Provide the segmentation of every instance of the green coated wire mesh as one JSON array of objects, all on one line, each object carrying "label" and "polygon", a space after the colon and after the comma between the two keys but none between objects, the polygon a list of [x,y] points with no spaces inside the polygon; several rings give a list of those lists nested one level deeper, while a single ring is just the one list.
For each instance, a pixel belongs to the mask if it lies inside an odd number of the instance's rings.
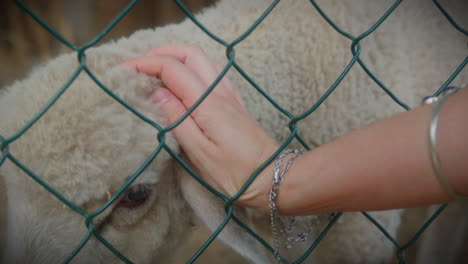
[{"label": "green coated wire mesh", "polygon": [[[361,67],[376,84],[397,104],[407,110],[411,109],[388,89],[372,72],[360,58],[361,50],[360,42],[375,31],[394,11],[403,0],[395,1],[380,19],[366,31],[358,36],[354,36],[342,29],[331,19],[327,15],[315,1],[310,2],[329,25],[334,28],[337,32],[351,41],[351,47],[352,58],[336,80],[321,97],[306,111],[299,115],[294,115],[283,108],[272,99],[236,62],[234,47],[250,35],[278,4],[280,0],[274,1],[246,31],[231,42],[227,42],[211,32],[178,0],[174,1],[186,15],[194,23],[212,39],[225,47],[228,62],[218,77],[197,102],[176,122],[165,128],[144,116],[126,102],[121,99],[105,86],[88,67],[86,63],[86,51],[102,39],[137,4],[138,0],[131,1],[100,34],[90,41],[82,46],[77,46],[63,37],[33,12],[24,2],[17,0],[16,4],[59,41],[76,52],[79,63],[78,67],[69,79],[53,97],[20,131],[8,138],[0,136],[0,167],[7,158],[20,168],[40,185],[51,193],[71,209],[83,216],[88,232],[82,240],[68,256],[64,263],[71,262],[88,241],[94,236],[120,259],[126,263],[133,263],[122,254],[97,231],[93,220],[114,202],[140,175],[155,158],[164,149],[175,159],[199,182],[212,193],[224,201],[227,215],[225,219],[187,263],[193,263],[208,247],[228,223],[232,220],[243,228],[269,250],[273,252],[271,246],[233,214],[232,204],[250,185],[259,173],[283,151],[292,140],[297,139],[307,150],[312,149],[301,137],[298,133],[297,123],[315,111],[339,85],[353,67]],[[39,120],[70,86],[79,74],[84,72],[90,76],[101,89],[141,119],[158,130],[159,145],[135,173],[128,180],[102,207],[91,213],[85,212],[58,192],[25,165],[15,158],[14,153],[9,152],[9,145],[23,135]],[[277,151],[260,167],[254,172],[239,192],[231,198],[225,196],[207,184],[171,149],[166,144],[166,134],[177,126],[194,111],[212,91],[230,68],[234,68],[275,107],[283,114],[289,118],[289,124],[290,134]],[[362,212],[388,239],[397,249],[397,257],[400,263],[405,263],[404,253],[407,248],[412,246],[443,210],[448,205],[442,205],[407,242],[402,243],[390,235],[381,224],[368,213]],[[342,213],[333,214],[330,221],[303,256],[291,263],[301,263],[311,254],[328,232],[342,215]],[[434,4],[454,27],[463,34],[468,35],[468,31],[457,24],[438,1],[434,0]],[[435,93],[436,96],[458,75],[468,62],[468,57],[465,57],[455,71]],[[285,263],[289,263],[286,259],[281,259]]]}]

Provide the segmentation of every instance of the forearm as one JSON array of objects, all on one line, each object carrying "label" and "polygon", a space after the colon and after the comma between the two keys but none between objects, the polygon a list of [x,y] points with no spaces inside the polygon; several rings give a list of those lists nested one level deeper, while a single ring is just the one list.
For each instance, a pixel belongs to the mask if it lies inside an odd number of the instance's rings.
[{"label": "forearm", "polygon": [[[374,210],[417,206],[427,204],[447,202],[450,198],[435,178],[428,151],[428,128],[433,105],[428,105],[361,128],[305,154],[296,160],[287,173],[278,198],[278,207],[283,214],[302,215],[341,211]],[[468,108],[468,89],[463,89],[445,102],[440,115],[437,145],[444,173],[452,184],[461,193],[467,196],[468,182],[468,124],[467,120]]]},{"label": "forearm", "polygon": [[[336,211],[369,210],[407,207],[448,201],[450,198],[435,177],[429,157],[428,144],[428,130],[432,106],[425,106],[359,129],[305,154],[297,159],[284,177],[284,182],[280,189],[277,203],[281,213],[294,215],[323,213]],[[223,79],[209,97],[188,117],[171,131],[180,145],[205,181],[215,188],[229,196],[235,195],[244,184],[251,172],[275,152],[277,145],[251,117],[243,105],[241,98],[228,79]],[[184,46],[168,46],[154,49],[146,56],[126,61],[124,65],[132,67],[141,72],[160,78],[169,89],[160,89],[151,96],[170,125],[174,123],[205,91],[217,77],[221,70],[211,63],[200,49]],[[448,98],[440,113],[438,148],[444,173],[460,193],[468,196],[468,139],[465,134],[468,128],[465,116],[468,112],[468,88]],[[268,197],[273,175],[271,163],[236,201],[238,205],[254,208],[264,212],[268,211]]]}]

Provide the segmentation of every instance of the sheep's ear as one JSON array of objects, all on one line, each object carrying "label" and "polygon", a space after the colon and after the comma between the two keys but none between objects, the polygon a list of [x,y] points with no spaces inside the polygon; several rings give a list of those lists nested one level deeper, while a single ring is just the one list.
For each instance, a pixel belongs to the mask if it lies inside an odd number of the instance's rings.
[{"label": "sheep's ear", "polygon": [[[226,216],[222,200],[210,193],[190,176],[189,175],[185,175],[180,178],[182,192],[185,199],[193,210],[196,216],[207,226],[210,231],[214,231],[219,226]],[[224,243],[235,250],[240,254],[254,263],[270,263],[265,253],[265,250],[262,245],[246,232],[246,231],[231,220],[218,236]],[[245,223],[248,224],[247,216],[245,209],[241,208],[235,208],[235,215]]]}]

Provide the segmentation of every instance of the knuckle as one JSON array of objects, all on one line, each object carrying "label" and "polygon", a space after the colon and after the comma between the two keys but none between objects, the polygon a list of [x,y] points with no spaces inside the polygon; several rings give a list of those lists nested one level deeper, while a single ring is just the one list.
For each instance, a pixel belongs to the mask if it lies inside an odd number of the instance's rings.
[{"label": "knuckle", "polygon": [[189,52],[195,55],[204,55],[205,53],[203,49],[200,46],[196,45],[189,45],[187,48]]},{"label": "knuckle", "polygon": [[164,62],[169,63],[176,63],[177,61],[178,60],[174,57],[167,55],[160,55],[160,57],[163,61],[164,59]]},{"label": "knuckle", "polygon": [[163,65],[171,67],[178,66],[176,65],[180,64],[180,61],[179,61],[174,57],[166,55],[162,55],[160,56],[159,56]]}]

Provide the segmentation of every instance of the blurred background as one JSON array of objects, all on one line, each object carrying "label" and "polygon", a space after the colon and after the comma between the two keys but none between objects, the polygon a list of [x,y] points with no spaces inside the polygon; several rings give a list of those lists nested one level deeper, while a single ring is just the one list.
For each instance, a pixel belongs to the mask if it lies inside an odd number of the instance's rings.
[{"label": "blurred background", "polygon": [[[0,87],[4,86],[16,79],[23,78],[32,67],[56,55],[70,50],[58,41],[12,1],[6,0],[0,0]],[[24,0],[23,2],[47,23],[71,42],[79,46],[90,40],[106,26],[131,1],[127,0],[82,0],[78,1],[72,0]],[[100,43],[110,40],[129,35],[136,30],[181,21],[185,16],[172,0],[141,0],[124,18]],[[183,2],[192,12],[196,12],[213,3],[217,0],[191,0]]]}]

